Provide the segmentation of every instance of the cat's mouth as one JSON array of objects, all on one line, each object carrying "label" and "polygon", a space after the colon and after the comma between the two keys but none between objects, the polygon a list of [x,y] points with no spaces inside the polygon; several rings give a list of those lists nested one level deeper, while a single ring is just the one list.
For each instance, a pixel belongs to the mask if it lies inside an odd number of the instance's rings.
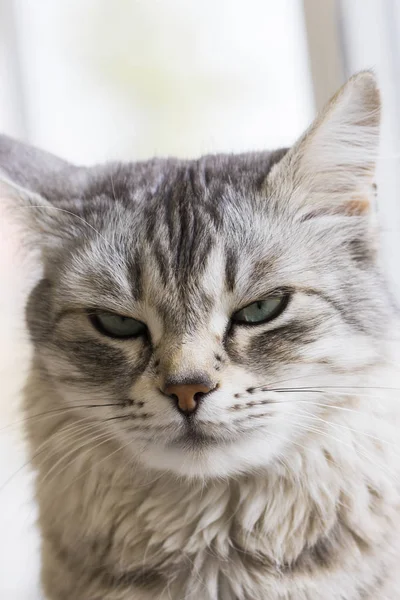
[{"label": "cat's mouth", "polygon": [[171,441],[169,445],[175,447],[179,447],[183,449],[192,449],[194,448],[199,449],[212,446],[219,445],[223,443],[221,439],[214,436],[208,435],[194,429],[190,431],[186,431]]},{"label": "cat's mouth", "polygon": [[172,447],[178,447],[185,450],[188,450],[208,448],[211,446],[217,446],[226,445],[236,440],[239,434],[231,432],[223,431],[213,433],[207,430],[194,420],[187,420],[182,429],[174,439],[167,444]]}]

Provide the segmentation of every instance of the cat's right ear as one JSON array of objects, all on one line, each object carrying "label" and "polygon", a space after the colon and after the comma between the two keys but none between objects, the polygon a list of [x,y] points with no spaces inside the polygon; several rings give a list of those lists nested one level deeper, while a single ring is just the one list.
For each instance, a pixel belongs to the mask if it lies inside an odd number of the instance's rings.
[{"label": "cat's right ear", "polygon": [[21,243],[29,250],[46,252],[46,250],[55,250],[62,245],[71,233],[71,215],[65,210],[55,207],[39,194],[31,191],[15,183],[5,176],[0,174],[0,209],[1,219],[7,220],[19,229]]},{"label": "cat's right ear", "polygon": [[[40,250],[44,251],[49,248],[53,250],[62,245],[71,236],[77,217],[69,212],[66,207],[56,206],[50,202],[48,198],[59,198],[66,189],[72,194],[79,195],[74,187],[79,183],[75,167],[53,155],[3,135],[0,135],[0,218],[16,225],[19,231],[19,243],[30,249]],[[71,178],[72,172],[76,177]]]}]

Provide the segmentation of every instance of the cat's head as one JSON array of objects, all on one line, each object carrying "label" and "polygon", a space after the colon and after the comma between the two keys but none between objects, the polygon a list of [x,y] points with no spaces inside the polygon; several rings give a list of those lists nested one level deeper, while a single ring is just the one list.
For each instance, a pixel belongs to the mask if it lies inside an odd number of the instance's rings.
[{"label": "cat's head", "polygon": [[73,167],[54,158],[3,138],[0,144],[0,164],[8,177],[1,182],[1,198],[19,210],[31,245],[42,248],[43,278],[30,297],[27,313],[36,356],[36,365],[54,393],[49,395],[50,408],[76,407],[71,415],[91,420],[94,426],[87,435],[104,431],[144,464],[190,476],[229,475],[267,465],[304,440],[305,430],[315,427],[322,407],[339,399],[328,390],[363,376],[380,355],[389,309],[378,269],[371,217],[375,163],[379,136],[380,104],[374,76],[364,72],[350,80],[300,140],[290,150],[234,156],[209,156],[193,161],[157,160],[142,163],[86,168]]}]

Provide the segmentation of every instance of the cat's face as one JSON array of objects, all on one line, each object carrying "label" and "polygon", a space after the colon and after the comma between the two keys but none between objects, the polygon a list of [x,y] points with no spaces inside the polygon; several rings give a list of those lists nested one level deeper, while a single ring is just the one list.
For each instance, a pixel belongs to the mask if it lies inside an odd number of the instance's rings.
[{"label": "cat's face", "polygon": [[371,75],[362,75],[347,87],[325,118],[287,154],[212,157],[185,163],[162,161],[86,172],[79,194],[55,193],[42,190],[55,206],[71,212],[41,209],[38,213],[42,236],[46,237],[44,278],[30,296],[28,320],[39,363],[62,406],[76,407],[76,417],[90,419],[94,426],[89,435],[109,434],[134,457],[150,466],[190,476],[222,476],[251,470],[282,457],[294,445],[304,443],[305,432],[317,428],[322,409],[332,400],[328,390],[362,375],[376,360],[388,310],[376,267],[367,214],[378,123],[378,99]]}]

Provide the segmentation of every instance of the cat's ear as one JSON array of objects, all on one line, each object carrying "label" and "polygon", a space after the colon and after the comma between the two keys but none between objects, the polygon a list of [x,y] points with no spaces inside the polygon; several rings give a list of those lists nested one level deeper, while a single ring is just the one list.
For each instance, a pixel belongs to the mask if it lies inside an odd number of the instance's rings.
[{"label": "cat's ear", "polygon": [[45,252],[56,250],[63,245],[71,233],[71,217],[62,209],[55,207],[47,200],[39,194],[31,191],[15,183],[5,176],[0,174],[0,210],[1,218],[6,220],[15,225],[20,233],[19,238],[25,249]]},{"label": "cat's ear", "polygon": [[362,72],[350,79],[337,93],[307,131],[270,173],[268,184],[273,195],[280,203],[290,203],[292,209],[294,205],[304,217],[329,213],[340,213],[352,215],[365,215],[369,213],[374,193],[374,179],[379,141],[380,119],[380,96],[374,75],[370,72]]},{"label": "cat's ear", "polygon": [[[69,211],[67,207],[62,205],[60,200],[66,193],[79,196],[78,186],[80,181],[77,175],[77,168],[58,158],[48,153],[6,136],[0,135],[0,214],[2,219],[7,219],[11,225],[15,224],[20,232],[20,241],[26,247],[45,250],[60,247],[66,242],[73,232],[73,227],[79,219]],[[57,202],[57,206],[52,204],[51,199]]]},{"label": "cat's ear", "polygon": [[61,188],[71,178],[67,176],[76,168],[65,161],[45,151],[4,135],[0,135],[0,171],[5,177],[24,188],[40,193],[51,192]]}]

